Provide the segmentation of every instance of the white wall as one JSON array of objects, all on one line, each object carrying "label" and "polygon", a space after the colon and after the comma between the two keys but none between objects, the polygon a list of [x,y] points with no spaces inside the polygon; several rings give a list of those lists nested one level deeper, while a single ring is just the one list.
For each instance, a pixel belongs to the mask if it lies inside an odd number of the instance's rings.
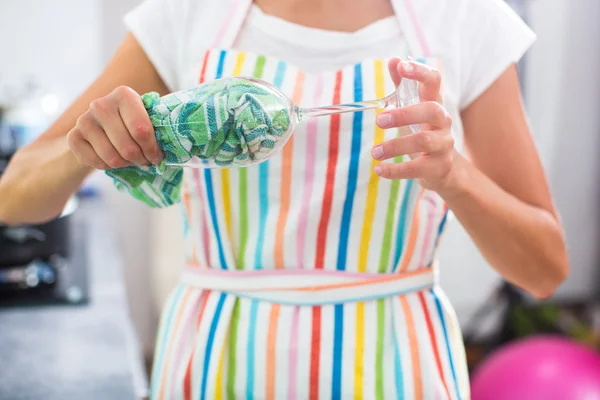
[{"label": "white wall", "polygon": [[[102,41],[99,16],[100,9],[98,0],[58,0],[50,1],[32,0],[1,0],[0,5],[0,84],[14,83],[28,76],[34,77],[46,88],[57,93],[64,101],[70,101],[95,78],[101,68],[101,56],[98,50]],[[62,107],[67,104],[63,101]]]},{"label": "white wall", "polygon": [[[600,72],[600,2],[595,0],[539,0],[532,3],[537,17],[535,21],[536,25],[545,35],[535,53],[530,70],[530,81],[532,122],[539,136],[544,152],[544,157],[558,208],[562,216],[566,232],[572,270],[569,278],[557,294],[562,297],[577,298],[587,297],[600,292]],[[557,24],[559,17],[563,23]]]}]

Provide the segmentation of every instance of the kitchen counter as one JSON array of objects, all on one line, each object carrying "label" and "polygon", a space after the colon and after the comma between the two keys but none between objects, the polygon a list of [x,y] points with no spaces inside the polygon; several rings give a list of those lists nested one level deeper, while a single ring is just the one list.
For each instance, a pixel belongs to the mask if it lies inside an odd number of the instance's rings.
[{"label": "kitchen counter", "polygon": [[143,374],[141,357],[129,318],[122,270],[123,266],[108,215],[101,200],[88,200],[81,203],[79,208],[73,215],[73,223],[84,229],[87,249],[88,271],[90,275],[90,302],[83,305],[47,305],[32,307],[0,308],[0,400],[114,400],[139,399],[144,396],[147,385]]}]

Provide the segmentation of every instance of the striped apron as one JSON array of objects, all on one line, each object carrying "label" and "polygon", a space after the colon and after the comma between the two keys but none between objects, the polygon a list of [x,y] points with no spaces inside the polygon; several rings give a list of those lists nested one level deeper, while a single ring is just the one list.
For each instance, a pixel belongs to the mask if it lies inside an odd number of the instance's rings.
[{"label": "striped apron", "polygon": [[[399,134],[398,130],[382,130],[375,125],[376,111],[317,118],[300,125],[282,151],[266,162],[249,168],[209,170],[186,170],[183,205],[187,265],[181,282],[168,299],[161,319],[152,376],[151,399],[469,399],[468,377],[460,329],[454,313],[436,282],[435,251],[448,214],[445,204],[437,194],[423,189],[416,180],[383,180],[373,173],[372,146]],[[252,76],[274,83],[299,106],[307,107],[380,98],[395,90],[384,60],[370,60],[335,71],[311,75],[281,60],[231,49],[252,1],[236,0],[219,3],[227,13],[205,17],[222,23],[197,65],[196,83],[226,76]],[[427,45],[408,0],[393,2],[412,55],[428,57]]]}]

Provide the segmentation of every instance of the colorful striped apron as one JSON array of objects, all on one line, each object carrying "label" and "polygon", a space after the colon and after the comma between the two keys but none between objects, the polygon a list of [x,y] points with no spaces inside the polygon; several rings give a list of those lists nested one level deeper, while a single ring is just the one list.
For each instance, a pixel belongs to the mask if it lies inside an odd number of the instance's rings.
[{"label": "colorful striped apron", "polygon": [[[453,311],[436,282],[435,251],[446,220],[447,208],[437,194],[423,189],[416,180],[380,180],[373,172],[375,162],[369,153],[373,145],[399,135],[399,130],[382,130],[375,125],[376,111],[313,119],[300,126],[282,151],[265,163],[242,169],[186,170],[183,207],[187,265],[181,283],[167,300],[159,329],[151,387],[151,399],[469,399],[468,377],[460,329]],[[281,60],[230,49],[252,1],[233,0],[211,47],[204,51],[195,74],[200,82],[231,75],[253,76],[274,83],[298,105],[306,107],[379,98],[395,90],[384,60],[373,60],[312,76]],[[429,56],[426,42],[413,13],[410,0],[396,0],[394,6],[413,56]]]}]

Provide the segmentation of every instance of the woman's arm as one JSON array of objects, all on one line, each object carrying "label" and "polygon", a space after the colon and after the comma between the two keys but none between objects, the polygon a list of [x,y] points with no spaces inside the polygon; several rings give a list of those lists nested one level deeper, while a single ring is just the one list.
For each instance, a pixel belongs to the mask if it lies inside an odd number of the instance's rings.
[{"label": "woman's arm", "polygon": [[75,127],[78,120],[88,109],[93,100],[105,96],[120,86],[127,86],[138,92],[156,91],[162,94],[167,92],[165,85],[133,35],[128,34],[113,58],[100,76],[58,119],[52,126],[35,141],[18,151],[11,160],[8,167],[0,179],[0,221],[7,224],[38,223],[54,218],[61,213],[67,201],[76,191],[86,177],[93,171],[92,167],[80,163],[71,150],[67,141],[67,134]]},{"label": "woman's arm", "polygon": [[488,262],[509,281],[529,291],[538,298],[550,297],[569,272],[568,259],[563,231],[535,145],[530,132],[522,104],[516,67],[511,66],[477,99],[462,113],[465,145],[471,162],[458,155],[455,162],[455,184],[439,192],[462,224],[469,233]]},{"label": "woman's arm", "polygon": [[387,159],[397,155],[420,153],[414,160],[400,164],[382,164],[377,171],[384,178],[419,178],[424,186],[439,193],[468,232],[488,262],[507,280],[540,298],[550,297],[568,273],[568,258],[562,229],[537,152],[530,133],[522,104],[516,68],[511,66],[478,98],[462,114],[465,144],[470,160],[463,157],[452,149],[450,131],[451,121],[439,103],[439,71],[416,64],[408,70],[396,61],[390,65],[391,76],[398,81],[401,76],[421,81],[423,88],[421,95],[427,103],[386,112],[390,117],[386,127],[420,123],[425,127],[425,132],[388,141],[372,152],[376,159]]}]

